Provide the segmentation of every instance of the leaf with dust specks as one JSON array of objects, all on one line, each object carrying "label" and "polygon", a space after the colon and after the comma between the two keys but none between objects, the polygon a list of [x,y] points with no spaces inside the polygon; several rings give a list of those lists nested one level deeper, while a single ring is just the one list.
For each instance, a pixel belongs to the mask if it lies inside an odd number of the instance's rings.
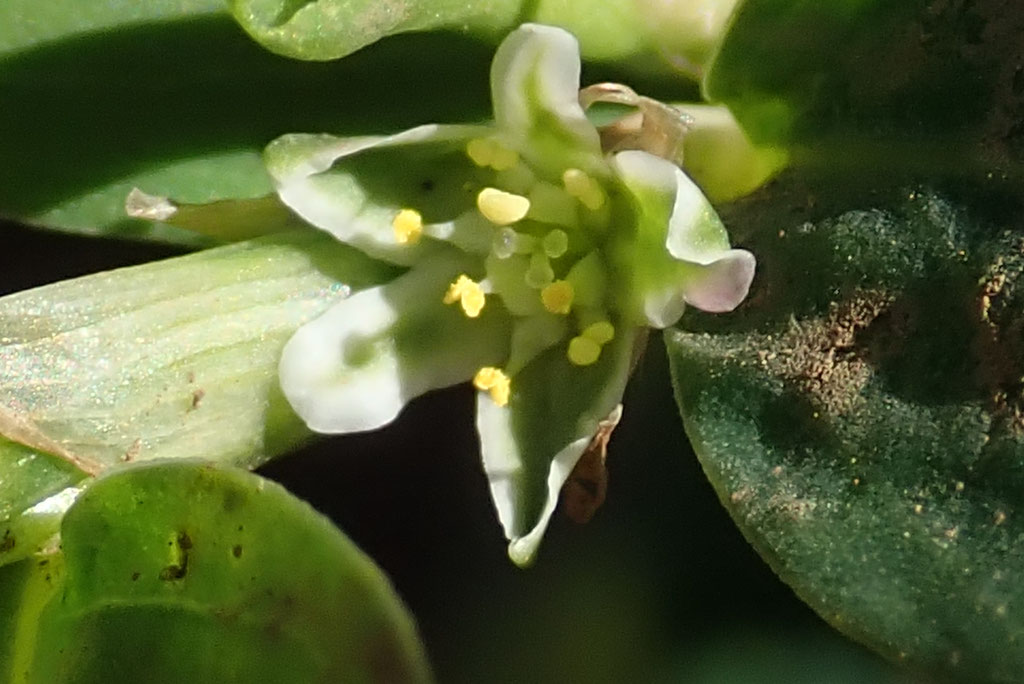
[{"label": "leaf with dust specks", "polygon": [[0,569],[0,679],[21,684],[109,681],[169,684],[201,682],[427,682],[431,676],[412,621],[379,570],[330,522],[276,484],[240,470],[223,469],[204,462],[185,460],[138,464],[100,478],[73,504],[62,524],[62,551]]},{"label": "leaf with dust specks", "polygon": [[869,178],[895,168],[928,175],[1008,177],[1019,184],[1024,178],[1024,140],[1018,124],[1024,114],[1019,73],[1024,53],[1024,4],[999,0],[973,0],[969,2],[938,2],[934,0],[839,0],[816,2],[809,0],[761,0],[741,2],[702,85],[709,101],[727,104],[755,143],[785,146],[796,162],[832,169],[847,168]]},{"label": "leaf with dust specks", "polygon": [[772,568],[831,624],[891,658],[916,668],[972,681],[1014,681],[1024,669],[1024,576],[1024,516],[1024,241],[1019,200],[984,201],[961,207],[931,192],[893,190],[872,194],[868,210],[849,210],[812,223],[793,219],[794,204],[777,183],[766,202],[751,201],[727,214],[727,222],[738,232],[754,229],[744,246],[758,254],[759,273],[750,298],[733,317],[692,316],[666,337],[677,396],[689,437],[724,505]]}]

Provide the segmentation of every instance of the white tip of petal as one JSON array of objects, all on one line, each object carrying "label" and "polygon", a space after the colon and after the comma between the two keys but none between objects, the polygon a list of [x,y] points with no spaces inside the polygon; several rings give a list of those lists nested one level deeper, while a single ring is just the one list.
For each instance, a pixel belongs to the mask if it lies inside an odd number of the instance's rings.
[{"label": "white tip of petal", "polygon": [[701,268],[701,272],[685,290],[684,297],[688,303],[704,311],[715,313],[732,311],[747,297],[754,275],[756,263],[754,256],[746,250],[733,249],[717,260]]},{"label": "white tip of petal", "polygon": [[578,42],[572,34],[560,28],[530,23],[521,26],[506,37],[497,50],[491,67],[491,86],[495,117],[498,126],[520,143],[532,135],[537,117],[549,117],[548,125],[554,125],[570,136],[581,149],[600,156],[600,140],[596,129],[586,118],[578,98],[581,67]]},{"label": "white tip of petal", "polygon": [[[388,343],[386,338],[374,341],[395,319],[395,312],[384,298],[381,287],[359,293],[336,305],[325,314],[300,328],[284,347],[279,367],[279,374],[282,390],[295,411],[313,431],[324,433],[343,433],[371,430],[392,422],[407,401],[403,395],[397,358],[393,351],[372,347]],[[366,349],[357,348],[360,344],[367,345]]]},{"label": "white tip of petal", "polygon": [[[547,480],[547,500],[539,518],[534,527],[520,537],[509,535],[511,540],[508,547],[509,558],[518,566],[523,567],[529,566],[533,562],[537,550],[559,500],[559,493],[590,441],[590,436],[571,443],[556,456],[551,463]],[[492,488],[492,493],[497,500],[497,491]],[[506,534],[510,530],[506,527]]]}]

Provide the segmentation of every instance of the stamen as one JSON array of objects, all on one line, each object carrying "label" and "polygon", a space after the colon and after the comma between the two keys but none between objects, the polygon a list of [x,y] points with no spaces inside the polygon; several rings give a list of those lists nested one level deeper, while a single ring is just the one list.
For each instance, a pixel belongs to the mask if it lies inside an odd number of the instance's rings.
[{"label": "stamen", "polygon": [[601,346],[589,337],[577,336],[570,341],[567,352],[567,357],[570,362],[578,366],[586,366],[591,365],[597,361],[600,356],[601,350]]},{"label": "stamen", "polygon": [[570,168],[563,172],[562,180],[567,192],[578,199],[587,208],[593,211],[600,209],[605,203],[605,194],[600,184],[596,180],[580,169]]},{"label": "stamen", "polygon": [[591,340],[597,344],[602,346],[610,341],[614,338],[615,332],[614,326],[606,320],[602,320],[594,323],[588,326],[582,331],[581,336]]},{"label": "stamen", "polygon": [[535,251],[531,256],[529,266],[524,277],[527,285],[535,289],[539,289],[553,282],[554,278],[554,273],[550,265],[547,255],[542,251]]},{"label": "stamen", "polygon": [[455,282],[451,283],[443,299],[444,304],[451,304],[458,300],[467,318],[477,318],[484,307],[485,303],[485,293],[479,284],[463,274],[459,276]]},{"label": "stamen", "polygon": [[422,215],[417,211],[412,209],[402,209],[395,217],[392,223],[396,241],[400,244],[414,243],[418,241],[423,231]]},{"label": "stamen", "polygon": [[551,258],[558,258],[566,253],[568,246],[568,236],[566,232],[560,229],[555,229],[546,234],[541,245],[546,255]]},{"label": "stamen", "polygon": [[483,367],[478,370],[473,379],[473,385],[478,389],[482,391],[488,391],[493,401],[499,406],[505,407],[508,403],[510,394],[510,379],[504,372],[497,368],[493,367]]},{"label": "stamen", "polygon": [[574,296],[573,286],[568,282],[564,280],[558,280],[549,284],[542,289],[540,294],[542,302],[546,310],[552,313],[559,314],[567,314],[570,312]]},{"label": "stamen", "polygon": [[481,213],[490,221],[496,225],[503,226],[514,223],[525,217],[530,207],[530,202],[528,198],[488,187],[481,190],[477,197],[477,206]]}]

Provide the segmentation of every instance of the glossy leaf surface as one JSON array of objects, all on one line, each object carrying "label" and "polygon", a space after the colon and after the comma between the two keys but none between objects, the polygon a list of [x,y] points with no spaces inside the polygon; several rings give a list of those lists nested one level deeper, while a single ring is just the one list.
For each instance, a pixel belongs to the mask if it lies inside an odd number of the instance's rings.
[{"label": "glossy leaf surface", "polygon": [[[202,456],[214,461],[253,467],[303,441],[309,434],[282,397],[276,380],[281,347],[298,327],[353,291],[391,278],[396,271],[313,231],[259,239],[155,263],[97,274],[0,298],[0,363],[5,370],[0,385],[0,433],[29,447],[2,445],[3,476],[0,482],[0,508],[7,540],[0,547],[0,563],[32,552],[45,530],[33,527],[29,539],[20,539],[21,512],[84,477],[137,460]],[[59,516],[43,526],[52,534]]]},{"label": "glossy leaf surface", "polygon": [[4,646],[8,681],[31,683],[125,681],[170,682],[291,682],[296,681],[425,682],[431,678],[411,620],[374,564],[324,518],[278,485],[239,470],[224,470],[205,463],[188,461],[144,463],[100,479],[73,505],[62,526],[62,553],[5,570],[5,579],[23,582],[20,596],[5,586],[5,598],[20,598],[22,610]]}]

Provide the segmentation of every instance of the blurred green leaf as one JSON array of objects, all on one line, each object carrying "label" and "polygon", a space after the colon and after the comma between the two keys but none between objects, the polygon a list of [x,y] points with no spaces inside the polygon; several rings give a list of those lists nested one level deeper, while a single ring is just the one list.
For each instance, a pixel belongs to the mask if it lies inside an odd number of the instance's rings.
[{"label": "blurred green leaf", "polygon": [[[22,557],[53,532],[60,514],[26,519],[20,513],[83,477],[135,460],[202,455],[210,460],[253,467],[307,439],[308,431],[290,409],[277,386],[277,364],[282,346],[296,329],[354,290],[389,279],[396,272],[318,231],[304,231],[231,245],[187,256],[58,283],[0,298],[0,364],[5,369],[0,384],[0,433],[32,448],[0,443],[0,511],[8,539],[0,548],[0,563]],[[30,539],[19,539],[20,529],[32,522]]]},{"label": "blurred green leaf", "polygon": [[276,53],[303,60],[330,60],[344,57],[385,37],[405,32],[449,30],[467,33],[493,43],[522,23],[534,22],[563,27],[578,36],[584,60],[624,63],[627,69],[681,79],[696,76],[706,57],[719,42],[726,19],[736,0],[715,0],[655,2],[648,0],[498,0],[480,4],[458,0],[396,0],[385,4],[372,0],[228,0],[235,19],[256,41]]},{"label": "blurred green leaf", "polygon": [[746,245],[759,256],[759,272],[751,298],[730,317],[689,316],[687,329],[667,335],[677,396],[689,437],[722,501],[749,539],[779,575],[831,624],[893,659],[970,681],[1012,681],[1024,670],[1024,584],[1022,580],[1024,520],[1024,342],[1024,252],[1018,199],[983,197],[962,208],[930,192],[879,192],[871,196],[876,208],[852,210],[815,223],[794,221],[792,201],[776,184],[776,195],[734,210],[731,225],[756,229]]},{"label": "blurred green leaf", "polygon": [[5,580],[23,578],[20,594],[24,602],[5,645],[8,681],[53,684],[64,682],[425,682],[431,677],[411,620],[376,567],[326,519],[278,485],[239,470],[224,470],[202,462],[150,462],[99,479],[74,503],[62,526],[62,554],[3,571]]},{"label": "blurred green leaf", "polygon": [[87,474],[69,463],[49,454],[0,437],[0,565],[20,559],[41,550],[56,532],[62,515],[70,503],[74,485],[87,478]]},{"label": "blurred green leaf", "polygon": [[142,3],[129,0],[22,0],[6,0],[0,8],[0,53],[11,53],[77,35],[93,32],[109,31],[134,25],[221,13],[225,10],[223,0],[152,0]]},{"label": "blurred green leaf", "polygon": [[939,3],[922,0],[895,2],[884,0],[746,0],[740,6],[705,79],[704,90],[710,101],[727,103],[756,143],[789,145],[797,163],[852,167],[871,173],[893,167],[913,171],[1009,174],[1019,182],[1024,176],[1021,165],[1024,137],[1016,124],[1024,110],[1018,76],[1022,53],[1020,37],[1024,27],[1024,6],[999,2]]},{"label": "blurred green leaf", "polygon": [[264,46],[274,52],[294,58],[309,60],[331,60],[348,55],[389,35],[402,32],[457,28],[470,29],[494,36],[512,27],[521,11],[522,0],[502,0],[485,3],[468,3],[461,0],[406,0],[385,4],[372,0],[228,0],[231,11],[242,27]]},{"label": "blurred green leaf", "polygon": [[[138,10],[95,17],[83,9],[81,26],[70,20],[80,15],[69,9],[63,33],[46,32],[47,41],[9,40],[0,55],[0,145],[6,161],[0,168],[0,215],[35,224],[92,235],[116,235],[202,245],[210,241],[188,231],[126,217],[125,198],[133,188],[186,203],[261,197],[274,192],[260,157],[266,143],[284,133],[296,131],[329,131],[344,134],[384,133],[431,121],[465,121],[489,115],[487,68],[493,48],[453,35],[417,35],[384,42],[338,63],[317,65],[276,57],[252,42],[224,11],[214,14],[206,4],[173,3],[181,10],[175,14],[160,2],[149,16]],[[0,3],[0,37],[28,35],[59,6],[123,5],[93,1],[74,3]],[[463,84],[455,90],[438,87],[440,73],[445,81]]]}]

